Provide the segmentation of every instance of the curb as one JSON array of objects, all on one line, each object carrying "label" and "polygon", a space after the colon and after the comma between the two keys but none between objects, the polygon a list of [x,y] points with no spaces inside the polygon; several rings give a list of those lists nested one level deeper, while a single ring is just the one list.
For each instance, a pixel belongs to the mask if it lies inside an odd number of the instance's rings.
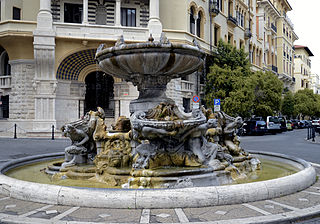
[{"label": "curb", "polygon": [[[270,180],[244,184],[221,186],[214,186],[190,188],[170,189],[96,189],[69,187],[36,183],[19,180],[0,174],[0,193],[14,198],[49,204],[88,207],[111,208],[175,208],[202,207],[233,204],[239,204],[278,197],[294,193],[310,186],[316,181],[316,171],[310,164],[301,159],[276,153],[256,152],[251,152],[258,156],[273,158],[276,160],[285,161],[301,169],[301,171],[292,175]],[[48,157],[54,158],[62,155],[64,153],[49,154],[33,156],[7,162],[0,167],[0,173],[17,166],[35,161],[44,160]]]}]

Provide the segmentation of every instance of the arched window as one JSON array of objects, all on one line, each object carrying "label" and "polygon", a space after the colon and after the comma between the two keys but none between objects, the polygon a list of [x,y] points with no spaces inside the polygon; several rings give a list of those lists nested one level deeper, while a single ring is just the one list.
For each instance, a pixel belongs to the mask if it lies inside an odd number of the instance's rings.
[{"label": "arched window", "polygon": [[6,76],[11,75],[11,67],[9,63],[9,59],[8,55],[6,51],[5,51],[0,54],[0,75]]},{"label": "arched window", "polygon": [[201,24],[202,26],[201,22],[202,18],[200,11],[198,14],[197,23],[197,27],[196,25],[197,30],[197,34],[195,34],[199,37],[201,37]]},{"label": "arched window", "polygon": [[190,9],[190,33],[195,34],[195,24],[194,13],[194,9],[192,6]]}]

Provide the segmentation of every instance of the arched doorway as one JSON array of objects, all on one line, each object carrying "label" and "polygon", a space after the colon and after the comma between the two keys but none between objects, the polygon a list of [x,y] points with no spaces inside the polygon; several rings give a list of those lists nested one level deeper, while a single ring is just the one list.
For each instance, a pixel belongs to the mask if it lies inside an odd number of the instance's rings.
[{"label": "arched doorway", "polygon": [[114,117],[114,96],[113,92],[114,82],[113,78],[111,76],[107,75],[100,71],[96,71],[88,74],[85,79],[86,89],[84,109],[85,114],[86,113],[91,110],[96,111],[98,106],[104,109],[107,118],[108,117]]}]

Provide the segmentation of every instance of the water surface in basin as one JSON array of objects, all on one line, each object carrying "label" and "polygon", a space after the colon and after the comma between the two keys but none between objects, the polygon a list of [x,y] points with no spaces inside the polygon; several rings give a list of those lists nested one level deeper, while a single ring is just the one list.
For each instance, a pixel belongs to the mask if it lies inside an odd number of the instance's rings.
[{"label": "water surface in basin", "polygon": [[[53,180],[50,175],[46,174],[44,171],[48,164],[48,163],[59,162],[63,162],[63,159],[56,159],[56,160],[40,162],[30,164],[19,167],[12,169],[5,173],[7,176],[21,180],[39,183],[66,186],[84,187],[95,188],[111,188],[104,183],[95,182],[88,180],[65,179]],[[234,184],[247,183],[268,180],[290,175],[299,171],[299,169],[291,165],[281,162],[264,159],[260,159],[262,167],[261,170],[258,170],[249,174],[246,180],[241,179],[237,180]]]}]

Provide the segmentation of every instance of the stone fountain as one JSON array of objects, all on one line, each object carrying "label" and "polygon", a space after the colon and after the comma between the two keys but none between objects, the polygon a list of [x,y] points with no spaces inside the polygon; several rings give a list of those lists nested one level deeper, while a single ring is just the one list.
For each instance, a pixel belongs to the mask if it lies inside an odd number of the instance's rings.
[{"label": "stone fountain", "polygon": [[[0,166],[0,193],[14,198],[49,204],[110,208],[177,208],[210,206],[243,203],[274,198],[300,191],[312,185],[316,180],[316,172],[310,164],[298,158],[274,153],[256,152],[252,155],[244,151],[240,146],[239,137],[234,133],[242,122],[241,117],[233,118],[222,112],[216,113],[202,107],[196,108],[190,113],[184,113],[174,102],[165,95],[166,84],[173,78],[182,77],[195,71],[203,64],[204,54],[195,41],[193,46],[170,43],[163,34],[159,42],[154,42],[151,37],[147,43],[125,44],[121,37],[114,47],[104,49],[102,45],[97,50],[96,58],[101,68],[107,73],[131,82],[138,87],[140,94],[138,99],[131,102],[130,109],[132,114],[130,118],[120,117],[115,125],[107,128],[105,124],[105,114],[101,108],[87,113],[85,117],[62,127],[63,134],[72,140],[72,144],[62,153],[39,155],[10,161]],[[268,159],[291,165],[299,172],[280,178],[276,177],[260,182],[221,186],[246,177],[247,174],[260,168],[260,162],[257,158]],[[23,171],[28,169],[22,165],[44,161],[43,165],[49,167],[44,171],[51,175],[49,185],[28,179],[22,180],[4,174],[8,171],[16,172],[13,168],[18,167]],[[76,180],[89,185],[67,187],[57,184],[53,181]],[[64,162],[46,162],[56,158],[61,159],[64,155]],[[150,190],[140,188],[168,188]],[[43,175],[40,171],[32,175]],[[29,177],[25,172],[22,177]],[[92,185],[101,187],[93,189]]]},{"label": "stone fountain", "polygon": [[[167,84],[171,79],[186,76],[196,71],[203,65],[205,54],[194,40],[194,46],[170,43],[163,34],[158,42],[154,42],[151,36],[147,43],[125,44],[121,37],[113,47],[105,49],[101,45],[96,54],[96,59],[104,72],[132,83],[139,88],[139,98],[130,102],[130,110],[132,114],[130,118],[121,117],[112,130],[108,132],[104,120],[104,111],[99,107],[97,112],[91,111],[81,120],[66,125],[61,129],[72,141],[72,145],[65,149],[65,161],[54,178],[90,178],[90,180],[106,183],[111,187],[136,188],[176,188],[192,186],[204,186],[228,184],[238,178],[245,178],[246,173],[259,169],[260,161],[247,153],[239,146],[239,140],[235,133],[237,128],[242,125],[242,119],[231,117],[222,112],[215,113],[202,107],[196,108],[190,113],[183,112],[165,93]],[[84,169],[78,166],[85,164],[92,164],[92,167]],[[49,168],[48,173],[53,173]]]}]

